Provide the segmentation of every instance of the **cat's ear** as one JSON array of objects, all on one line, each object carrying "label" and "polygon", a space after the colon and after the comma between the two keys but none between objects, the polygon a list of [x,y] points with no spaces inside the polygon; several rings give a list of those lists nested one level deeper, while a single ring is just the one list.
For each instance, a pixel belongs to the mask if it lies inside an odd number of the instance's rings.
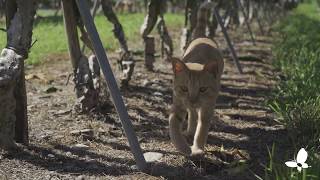
[{"label": "cat's ear", "polygon": [[187,70],[187,68],[183,61],[182,61],[178,58],[172,57],[171,60],[174,74],[178,74]]},{"label": "cat's ear", "polygon": [[216,77],[218,73],[218,65],[217,61],[214,61],[210,62],[205,65],[203,70],[208,72],[212,74]]}]

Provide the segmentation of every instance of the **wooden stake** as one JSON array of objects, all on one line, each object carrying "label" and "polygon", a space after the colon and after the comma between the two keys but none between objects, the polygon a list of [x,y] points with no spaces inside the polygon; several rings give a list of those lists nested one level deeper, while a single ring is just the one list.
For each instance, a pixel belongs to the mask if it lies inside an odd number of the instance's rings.
[{"label": "wooden stake", "polygon": [[28,144],[28,128],[27,105],[27,99],[25,83],[24,64],[24,60],[28,57],[28,53],[31,46],[33,19],[35,12],[35,5],[33,0],[12,0],[10,1],[6,1],[7,41],[7,48],[12,49],[15,53],[21,57],[21,59],[15,59],[19,65],[19,74],[15,80],[16,82],[13,93],[16,105],[15,112],[16,121],[15,122],[15,130],[11,129],[15,132],[14,139],[19,143]]},{"label": "wooden stake", "polygon": [[240,0],[236,0],[238,5],[239,6],[241,11],[242,11],[246,25],[248,29],[253,45],[257,45],[256,44],[253,34],[251,27],[248,21],[248,17],[246,13],[244,8],[241,3]]},{"label": "wooden stake", "polygon": [[24,63],[24,61],[21,61],[21,73],[15,89],[14,94],[16,101],[16,108],[15,112],[16,116],[15,129],[15,141],[26,145],[29,143],[28,132],[28,126],[27,107],[27,99],[25,83]]},{"label": "wooden stake", "polygon": [[68,40],[69,53],[74,70],[76,70],[78,66],[79,59],[81,58],[81,53],[78,35],[76,18],[76,14],[74,8],[76,5],[74,0],[62,0],[62,5],[63,11],[65,28]]},{"label": "wooden stake", "polygon": [[235,63],[240,74],[244,73],[243,72],[240,64],[236,53],[230,39],[228,34],[226,28],[225,28],[221,18],[216,8],[214,6],[214,10],[213,10],[217,20],[220,26],[224,36],[227,42],[227,43],[232,55],[232,57]]}]

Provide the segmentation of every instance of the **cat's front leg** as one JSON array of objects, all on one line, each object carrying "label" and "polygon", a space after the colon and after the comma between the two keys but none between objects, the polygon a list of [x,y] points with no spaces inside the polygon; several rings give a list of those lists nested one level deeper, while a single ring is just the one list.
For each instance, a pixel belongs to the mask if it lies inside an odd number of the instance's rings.
[{"label": "cat's front leg", "polygon": [[184,133],[185,136],[189,137],[193,137],[195,133],[197,125],[197,121],[198,117],[197,118],[197,113],[196,109],[190,109],[192,108],[188,109],[188,120],[187,129]]},{"label": "cat's front leg", "polygon": [[192,151],[192,154],[190,155],[194,156],[203,155],[204,153],[204,147],[207,141],[208,134],[210,122],[210,120],[213,114],[213,111],[211,110],[205,109],[203,108],[198,111],[198,122],[197,127],[194,138],[193,146],[191,147]]},{"label": "cat's front leg", "polygon": [[191,153],[191,149],[187,143],[187,142],[181,131],[181,129],[182,123],[185,117],[187,112],[181,108],[176,106],[173,106],[169,117],[169,131],[171,140],[177,150],[186,155],[190,155]]}]

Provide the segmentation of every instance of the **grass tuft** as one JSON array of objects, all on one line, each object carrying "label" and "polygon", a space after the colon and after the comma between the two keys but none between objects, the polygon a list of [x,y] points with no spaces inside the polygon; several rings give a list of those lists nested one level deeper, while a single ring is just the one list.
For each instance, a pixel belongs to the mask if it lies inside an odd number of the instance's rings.
[{"label": "grass tuft", "polygon": [[[265,179],[275,179],[279,180],[286,179],[291,180],[320,179],[320,155],[319,157],[320,145],[320,77],[318,74],[320,71],[320,33],[318,32],[320,28],[320,17],[319,6],[313,1],[301,4],[285,19],[276,27],[281,37],[275,45],[273,51],[276,59],[275,66],[281,71],[283,76],[278,85],[270,104],[271,109],[277,114],[281,123],[287,128],[290,141],[290,146],[292,149],[283,150],[287,156],[279,157],[275,157],[274,151],[274,147],[269,151],[270,161],[266,169]],[[306,148],[309,154],[307,161],[311,167],[300,173],[295,169],[286,167],[284,162],[294,158],[291,150],[297,151],[301,148]],[[290,157],[285,160],[284,157]]]}]

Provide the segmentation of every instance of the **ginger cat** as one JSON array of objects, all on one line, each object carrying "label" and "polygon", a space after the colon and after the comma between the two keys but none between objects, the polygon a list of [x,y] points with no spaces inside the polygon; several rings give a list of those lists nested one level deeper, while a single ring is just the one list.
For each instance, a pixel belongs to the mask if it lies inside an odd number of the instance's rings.
[{"label": "ginger cat", "polygon": [[[207,13],[210,9],[210,3],[205,3],[200,6],[198,17],[198,21],[193,36],[194,40],[190,43],[181,60],[173,57],[172,62],[174,75],[173,80],[173,103],[169,119],[170,138],[177,150],[184,154],[193,156],[204,154],[204,147],[207,140],[210,121],[213,117],[214,110],[220,87],[220,81],[224,66],[223,57],[220,51],[216,47],[215,43],[210,39],[205,37],[207,17]],[[193,144],[190,148],[184,136],[194,136]],[[187,129],[182,133],[182,123],[187,118]]]}]

